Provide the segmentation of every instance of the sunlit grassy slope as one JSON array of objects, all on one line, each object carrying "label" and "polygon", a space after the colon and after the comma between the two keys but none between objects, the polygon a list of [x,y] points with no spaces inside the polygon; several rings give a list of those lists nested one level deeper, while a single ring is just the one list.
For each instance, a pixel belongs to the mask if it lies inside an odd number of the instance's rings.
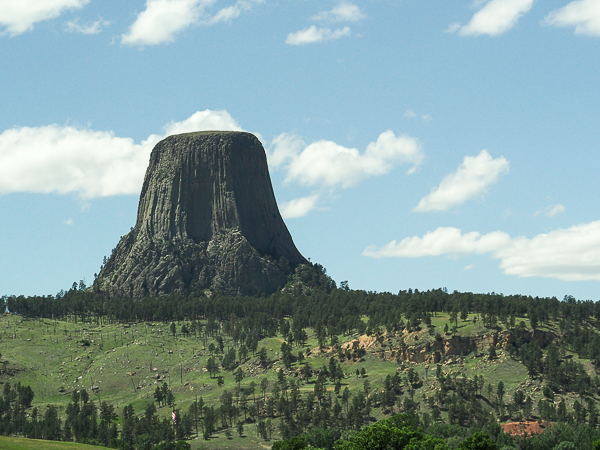
[{"label": "sunlit grassy slope", "polygon": [[5,450],[98,450],[97,446],[86,445],[66,442],[62,442],[39,440],[28,439],[0,436],[0,449]]},{"label": "sunlit grassy slope", "polygon": [[[176,323],[176,337],[171,333],[169,324],[162,323],[116,324],[96,324],[65,321],[25,320],[17,315],[0,315],[0,353],[7,366],[0,365],[0,381],[30,385],[36,394],[32,405],[44,408],[49,404],[56,404],[62,417],[73,391],[86,388],[95,402],[105,401],[115,406],[119,415],[125,405],[131,403],[139,415],[150,401],[157,386],[166,381],[174,392],[177,409],[185,411],[196,398],[202,397],[206,403],[217,405],[224,389],[233,390],[237,387],[232,372],[220,371],[226,383],[221,388],[205,369],[209,354],[208,345],[215,340],[209,338],[206,342],[192,334],[184,337],[180,332],[182,323]],[[363,388],[364,379],[355,375],[357,369],[365,368],[372,389],[382,388],[384,377],[412,367],[425,383],[415,393],[415,400],[422,401],[435,390],[434,365],[400,362],[384,354],[402,339],[407,345],[419,345],[434,338],[435,332],[450,338],[442,331],[449,320],[447,315],[439,314],[431,318],[436,331],[431,334],[424,330],[396,337],[387,336],[369,348],[364,358],[341,362],[345,375],[342,384],[354,392]],[[500,350],[497,359],[490,361],[480,354],[465,355],[456,362],[442,366],[444,372],[458,376],[484,376],[486,386],[503,381],[508,399],[516,389],[526,390],[536,404],[541,395],[539,387],[531,383],[526,368]],[[260,380],[266,377],[272,387],[277,377],[277,369],[283,367],[278,355],[283,339],[278,336],[260,340],[258,348],[265,347],[273,363],[264,370],[258,363],[258,358],[251,354],[242,366],[246,376],[240,385],[246,387],[256,382],[256,395],[260,393]],[[193,448],[268,448],[272,444],[258,439],[253,424],[245,424],[244,437],[239,438],[234,430],[233,439],[227,439],[224,433],[217,433],[209,442],[196,438],[191,441]],[[319,351],[313,330],[307,329],[309,339],[305,347],[294,347],[294,354],[299,350],[309,354],[307,360],[314,369],[328,364],[331,354]],[[471,314],[465,321],[458,319],[457,335],[468,336],[489,333],[480,322],[474,323]],[[0,441],[0,448],[64,448],[60,447],[35,447],[37,441],[31,441],[30,447],[8,447],[12,441]],[[307,384],[297,376],[302,393],[314,388],[314,379]],[[338,336],[340,344],[356,339],[358,335]],[[160,407],[158,414],[164,417],[170,416],[170,408]],[[229,337],[224,336],[225,352],[233,343]],[[382,410],[374,409],[373,417],[382,418]],[[594,370],[588,361],[582,360],[590,372]],[[333,383],[328,383],[325,388],[333,390]],[[566,401],[572,405],[573,399],[567,396]],[[529,329],[528,320],[517,318],[524,321]]]}]

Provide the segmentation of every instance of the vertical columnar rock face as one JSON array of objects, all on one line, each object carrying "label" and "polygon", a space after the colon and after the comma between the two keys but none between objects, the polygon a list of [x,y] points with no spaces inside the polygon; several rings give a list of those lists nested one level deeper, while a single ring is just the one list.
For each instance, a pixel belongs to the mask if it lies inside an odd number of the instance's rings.
[{"label": "vertical columnar rock face", "polygon": [[143,296],[204,289],[210,289],[233,295],[247,295],[272,292],[287,281],[287,277],[297,265],[306,261],[296,248],[278,210],[269,176],[264,149],[256,137],[249,133],[213,131],[182,134],[169,137],[158,143],[152,151],[141,194],[136,225],[130,233],[122,238],[96,280],[97,288],[112,295]]}]

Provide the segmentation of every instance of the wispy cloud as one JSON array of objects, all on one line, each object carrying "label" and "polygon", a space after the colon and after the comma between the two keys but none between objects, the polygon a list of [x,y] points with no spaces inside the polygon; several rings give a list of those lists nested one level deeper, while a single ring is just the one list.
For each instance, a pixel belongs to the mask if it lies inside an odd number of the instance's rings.
[{"label": "wispy cloud", "polygon": [[462,204],[474,197],[484,195],[490,185],[496,183],[502,175],[509,172],[509,162],[503,157],[494,159],[486,150],[482,150],[478,156],[474,157],[467,156],[455,172],[448,175],[443,179],[439,186],[433,189],[431,193],[422,198],[414,210],[418,212],[431,211],[443,211]]},{"label": "wispy cloud", "polygon": [[6,27],[4,32],[14,37],[34,28],[34,24],[57,17],[67,10],[72,9],[78,9],[88,4],[91,0],[48,0],[44,1],[36,0],[4,0],[0,2],[0,26]]},{"label": "wispy cloud", "polygon": [[515,214],[514,211],[509,208],[507,208],[502,215],[502,219],[505,220],[514,215]]},{"label": "wispy cloud", "polygon": [[546,212],[546,216],[551,218],[565,211],[565,206],[561,204],[557,204],[553,206]]},{"label": "wispy cloud", "polygon": [[416,113],[412,110],[407,110],[403,115],[403,117],[410,119],[415,118],[420,116],[420,117],[423,121],[428,122],[433,120],[432,116],[428,114],[418,114]]},{"label": "wispy cloud", "polygon": [[446,34],[447,33],[454,33],[458,31],[461,27],[460,23],[455,22],[451,24],[445,29]]},{"label": "wispy cloud", "polygon": [[388,174],[394,167],[404,164],[411,164],[412,168],[408,172],[412,174],[421,163],[424,157],[422,147],[417,139],[407,136],[397,136],[389,130],[380,134],[376,142],[371,142],[363,153],[354,148],[348,148],[331,141],[317,141],[307,146],[301,139],[285,133],[274,139],[268,157],[269,163],[274,169],[283,168],[287,173],[286,182],[297,182],[303,185],[325,187],[329,188],[338,187],[346,188],[355,185],[367,177]]},{"label": "wispy cloud", "polygon": [[285,43],[291,45],[300,45],[309,44],[338,39],[345,36],[350,36],[352,30],[347,26],[333,30],[327,27],[317,28],[314,24],[308,28],[288,34]]},{"label": "wispy cloud", "polygon": [[551,25],[559,27],[575,27],[575,34],[580,34],[592,36],[600,36],[600,1],[596,0],[577,0],[569,3],[565,6],[549,13],[542,22],[547,25]]},{"label": "wispy cloud", "polygon": [[546,208],[542,210],[539,210],[534,213],[534,216],[539,216],[537,215],[543,214],[551,218],[565,211],[565,206],[561,204],[557,204],[555,205],[551,205]]},{"label": "wispy cloud", "polygon": [[242,13],[250,10],[256,4],[263,3],[265,0],[238,0],[234,5],[223,8],[217,12],[214,16],[210,17],[206,20],[206,23],[211,24],[216,24],[222,22],[230,22],[234,19],[239,17]]},{"label": "wispy cloud", "polygon": [[[334,29],[327,27],[318,27],[312,24],[310,27],[294,32],[288,34],[285,41],[289,45],[301,45],[318,43],[320,42],[334,40],[351,35],[351,31],[350,27],[346,26]],[[366,18],[357,5],[345,2],[342,2],[329,11],[322,11],[311,18],[313,21],[330,23],[351,22],[356,22]]]},{"label": "wispy cloud", "polygon": [[457,23],[451,24],[446,30],[446,32],[458,32],[463,36],[474,36],[485,35],[494,36],[501,35],[515,26],[519,18],[530,10],[536,0],[490,0],[484,4],[482,8],[476,13],[473,16],[467,25],[461,26]]},{"label": "wispy cloud", "polygon": [[151,151],[155,144],[166,136],[184,132],[217,129],[222,130],[240,130],[239,124],[226,112],[206,110],[197,112],[184,121],[168,123],[162,133],[151,135],[139,144],[129,137],[116,137],[112,131],[98,131],[70,126],[51,125],[36,127],[19,127],[6,130],[0,134],[0,195],[16,192],[74,194],[84,199],[139,193]]},{"label": "wispy cloud", "polygon": [[70,218],[68,219],[63,221],[62,223],[68,226],[69,226],[73,225],[74,221]]},{"label": "wispy cloud", "polygon": [[365,16],[357,5],[350,3],[342,2],[329,11],[323,11],[312,17],[312,20],[316,21],[337,22],[354,22],[359,21],[365,18]]},{"label": "wispy cloud", "polygon": [[87,35],[97,34],[110,25],[110,21],[99,18],[99,20],[82,24],[76,19],[71,21],[65,22],[64,26],[64,30],[68,32],[75,33],[79,33]]},{"label": "wispy cloud", "polygon": [[531,277],[536,276],[570,281],[581,280],[600,280],[600,220],[586,224],[579,225],[564,229],[558,229],[546,234],[540,234],[530,239],[523,237],[512,238],[506,233],[499,231],[483,234],[476,232],[462,233],[460,229],[451,227],[441,227],[420,237],[416,236],[405,238],[398,243],[393,241],[381,247],[369,246],[364,250],[363,255],[376,258],[385,257],[407,257],[412,258],[428,256],[482,254],[489,254],[492,258],[500,260],[500,267],[505,274],[521,277]]}]

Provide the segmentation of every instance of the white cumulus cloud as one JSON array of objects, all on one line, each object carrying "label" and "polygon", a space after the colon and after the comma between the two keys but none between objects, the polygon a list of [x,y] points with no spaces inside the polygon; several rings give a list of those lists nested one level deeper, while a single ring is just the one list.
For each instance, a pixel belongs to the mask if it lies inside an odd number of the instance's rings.
[{"label": "white cumulus cloud", "polygon": [[218,0],[146,0],[146,9],[139,14],[127,33],[121,36],[121,42],[126,45],[146,46],[174,42],[176,34],[195,24],[211,25],[224,22],[229,22],[238,17],[244,12],[249,10],[256,4],[264,3],[264,0],[238,0],[235,4],[219,9],[216,13],[212,13],[208,10],[215,5]]},{"label": "white cumulus cloud", "polygon": [[545,18],[543,23],[560,27],[575,27],[575,34],[582,34],[592,36],[600,36],[600,0],[577,0],[569,3],[565,6],[549,13]]},{"label": "white cumulus cloud", "polygon": [[329,11],[323,11],[314,16],[312,20],[318,21],[335,22],[352,22],[359,21],[365,18],[365,16],[357,5],[350,3],[342,2]]},{"label": "white cumulus cloud", "polygon": [[423,237],[414,236],[405,238],[399,243],[394,240],[382,247],[370,246],[362,253],[366,256],[377,257],[412,257],[435,256],[450,254],[482,254],[495,251],[510,243],[510,235],[499,231],[483,235],[477,232],[462,234],[461,230],[453,227],[439,227],[435,231],[426,233]]},{"label": "white cumulus cloud", "polygon": [[6,28],[5,32],[12,36],[21,34],[33,28],[34,24],[43,21],[55,18],[59,16],[65,11],[69,9],[78,9],[88,4],[90,0],[2,0],[0,3],[0,25]]},{"label": "white cumulus cloud", "polygon": [[321,42],[325,41],[338,39],[345,36],[350,36],[351,32],[350,28],[346,26],[345,27],[332,30],[326,27],[318,28],[314,25],[313,25],[308,28],[294,32],[288,34],[285,43],[289,45],[301,45]]},{"label": "white cumulus cloud", "polygon": [[195,131],[208,130],[233,131],[243,131],[237,122],[226,110],[204,110],[195,113],[185,120],[177,122],[173,121],[165,126],[165,136]]},{"label": "white cumulus cloud", "polygon": [[0,134],[0,193],[21,192],[50,193],[66,194],[75,192],[84,198],[102,197],[119,194],[132,194],[139,191],[148,160],[150,146],[143,144],[135,144],[132,139],[115,137],[112,132],[97,131],[67,126],[49,125],[38,127],[24,127],[7,130]]},{"label": "white cumulus cloud", "polygon": [[319,198],[319,194],[315,194],[310,196],[294,199],[281,205],[281,213],[283,218],[296,218],[303,217],[315,208]]},{"label": "white cumulus cloud", "polygon": [[137,194],[141,189],[151,150],[157,142],[168,135],[186,132],[217,129],[222,130],[240,130],[239,124],[225,111],[207,111],[196,112],[185,121],[167,123],[162,134],[153,134],[139,144],[129,137],[116,137],[112,131],[99,131],[71,126],[50,125],[37,127],[18,127],[6,130],[0,134],[0,195],[16,192],[41,193],[75,194],[84,199],[127,194]]},{"label": "white cumulus cloud", "polygon": [[483,234],[476,232],[462,233],[460,229],[449,227],[441,227],[420,237],[416,236],[406,238],[399,242],[393,241],[381,247],[369,246],[364,250],[363,255],[376,258],[385,257],[414,257],[469,254],[490,254],[492,258],[500,260],[500,267],[505,274],[526,277],[538,276],[568,281],[581,280],[600,280],[600,220],[591,223],[574,226],[567,229],[559,229],[546,234],[540,234],[530,239],[523,237],[512,238],[506,233],[499,231]]},{"label": "white cumulus cloud", "polygon": [[271,151],[267,152],[268,165],[275,169],[276,169],[293,161],[302,151],[306,146],[305,142],[299,137],[290,133],[283,133],[273,139],[271,146]]},{"label": "white cumulus cloud", "polygon": [[75,32],[88,35],[100,33],[104,27],[108,27],[111,23],[101,18],[99,20],[92,22],[88,22],[84,24],[81,24],[78,19],[66,22],[64,25],[64,30],[68,32],[74,33]]},{"label": "white cumulus cloud", "polygon": [[486,150],[482,150],[478,156],[474,157],[467,156],[457,170],[444,178],[438,187],[434,188],[431,193],[422,198],[414,210],[418,212],[431,211],[442,211],[462,204],[476,196],[482,196],[487,192],[487,188],[498,181],[501,175],[508,173],[509,169],[509,162],[503,157],[494,159]]},{"label": "white cumulus cloud", "polygon": [[174,37],[176,33],[186,28],[199,20],[204,8],[214,1],[208,0],[146,0],[146,9],[139,14],[127,33],[121,36],[121,43],[129,45],[154,45],[174,41]]},{"label": "white cumulus cloud", "polygon": [[376,142],[370,142],[363,154],[354,148],[347,148],[331,141],[317,141],[307,146],[301,139],[288,134],[282,134],[273,141],[268,157],[270,165],[275,168],[283,167],[287,173],[286,178],[288,182],[294,181],[309,186],[335,187],[340,186],[344,188],[355,185],[365,178],[388,173],[395,167],[402,164],[411,164],[410,174],[419,166],[424,158],[422,146],[417,139],[407,136],[396,136],[390,129],[380,134]]},{"label": "white cumulus cloud", "polygon": [[536,0],[490,0],[476,13],[473,16],[468,24],[462,27],[458,24],[454,23],[447,28],[446,32],[454,32],[458,31],[460,35],[467,36],[474,36],[483,35],[496,36],[504,33],[515,26],[519,18],[530,10]]},{"label": "white cumulus cloud", "polygon": [[581,280],[600,280],[600,220],[586,224],[579,225],[566,229],[559,229],[546,234],[540,234],[531,239],[521,237],[513,238],[510,245],[495,252],[494,257],[501,260],[500,266],[504,273],[524,277],[538,276],[555,278],[568,281]]}]

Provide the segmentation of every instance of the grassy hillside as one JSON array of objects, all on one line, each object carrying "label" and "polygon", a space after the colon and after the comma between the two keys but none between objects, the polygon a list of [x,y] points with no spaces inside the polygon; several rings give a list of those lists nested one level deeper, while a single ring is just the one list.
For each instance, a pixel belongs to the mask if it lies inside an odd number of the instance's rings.
[{"label": "grassy hillside", "polygon": [[[217,379],[210,376],[206,368],[211,345],[219,346],[214,338],[206,339],[180,333],[184,322],[175,324],[176,334],[172,334],[170,324],[154,322],[133,324],[87,323],[42,319],[24,319],[20,316],[4,314],[0,318],[0,351],[4,363],[0,368],[0,381],[30,385],[35,393],[33,405],[41,409],[50,404],[57,406],[62,417],[74,390],[86,389],[97,403],[104,401],[114,405],[120,415],[124,406],[131,403],[139,415],[146,405],[154,401],[153,395],[157,386],[166,381],[174,393],[177,410],[185,411],[198,398],[202,397],[207,404],[218,405],[223,390],[234,391],[237,386],[233,373],[222,369],[219,374],[224,377],[224,386],[218,386]],[[462,345],[469,342],[479,342],[480,347],[442,358],[439,362],[440,372],[453,381],[481,377],[492,389],[481,388],[480,395],[483,402],[492,405],[496,400],[496,387],[501,380],[504,384],[505,400],[510,401],[518,389],[531,398],[535,417],[538,401],[544,398],[541,377],[531,378],[524,364],[509,356],[501,341],[496,346],[496,357],[490,360],[487,344],[494,335],[499,339],[510,333],[504,324],[489,330],[470,313],[463,321],[459,317],[454,321],[446,314],[438,314],[431,318],[431,327],[393,333],[381,332],[372,336],[342,335],[337,337],[340,348],[351,350],[355,341],[367,351],[365,355],[339,361],[343,372],[342,386],[354,393],[365,390],[365,380],[370,386],[370,393],[382,391],[386,376],[398,373],[405,377],[409,372],[416,373],[421,381],[407,391],[420,406],[420,413],[432,412],[430,397],[441,388],[436,376],[438,364],[433,363],[434,345]],[[264,368],[252,352],[240,366],[246,375],[240,386],[247,389],[253,382],[257,385],[251,399],[260,393],[259,384],[264,377],[269,381],[269,392],[275,384],[280,370],[284,370],[288,377],[299,381],[301,394],[313,391],[316,379],[302,380],[300,372],[303,365],[296,361],[289,370],[284,369],[280,354],[283,337],[279,335],[260,340],[258,348],[266,348],[270,363]],[[207,442],[201,438],[191,440],[192,448],[269,448],[272,442],[259,439],[254,423],[246,423],[242,438],[234,430],[228,438],[223,429]],[[327,366],[333,353],[331,347],[319,348],[314,330],[307,327],[308,338],[306,346],[293,348],[294,353],[303,350],[309,364],[315,369]],[[561,356],[582,363],[591,377],[596,377],[595,366],[564,348]],[[554,399],[555,405],[563,398],[570,409],[579,396],[566,391],[557,393]],[[373,420],[401,410],[401,404],[390,408],[374,408],[371,413]],[[68,444],[57,443],[58,447],[44,441],[35,447],[37,440],[20,447],[15,439],[15,448],[66,448]],[[558,336],[562,331],[550,321],[539,331]],[[516,317],[516,323],[522,322],[520,333],[530,333],[532,329],[526,318]],[[157,413],[162,417],[169,417],[172,409],[162,406]],[[230,337],[224,335],[224,352],[235,343]],[[594,403],[600,400],[596,391],[586,397]],[[444,333],[446,324],[457,325],[456,330]],[[329,381],[325,385],[326,390],[333,391],[334,383]],[[441,408],[442,419],[447,418],[448,412]],[[276,428],[272,438],[279,437]],[[366,374],[357,375],[363,368]]]},{"label": "grassy hillside", "polygon": [[[200,339],[180,335],[181,323],[176,323],[177,333],[174,337],[169,330],[169,324],[154,323],[93,325],[60,321],[38,320],[25,320],[18,316],[2,315],[0,319],[0,352],[7,364],[1,380],[30,385],[36,394],[33,405],[54,404],[63,409],[70,400],[71,391],[84,388],[93,393],[92,399],[114,404],[119,410],[130,402],[138,412],[149,402],[153,401],[153,394],[157,385],[167,382],[173,391],[178,408],[187,408],[194,399],[201,396],[209,403],[217,400],[224,389],[232,390],[236,385],[233,374],[223,370],[218,374],[224,377],[225,385],[218,387],[216,378],[211,378],[206,368],[209,352]],[[249,359],[241,367],[250,375],[242,381],[243,386],[266,377],[272,382],[276,379],[276,370],[282,363],[276,361],[267,369],[260,368],[250,352]],[[372,361],[348,365],[348,371],[354,372],[355,367],[369,367],[377,372],[388,373],[398,366],[392,362],[381,362],[375,357]],[[270,359],[277,359],[283,339],[279,337],[261,339],[259,347],[266,347]],[[318,368],[328,363],[328,355],[317,350],[309,358],[311,365]],[[314,338],[310,338],[305,349],[309,350],[317,345]],[[349,386],[358,385],[353,376],[348,379]],[[225,337],[225,351],[233,343]],[[341,343],[351,340],[354,336],[342,337]],[[162,407],[165,416],[170,415],[170,409]]]},{"label": "grassy hillside", "polygon": [[0,448],[4,450],[98,450],[98,447],[89,445],[67,442],[59,442],[55,441],[39,440],[0,436]]}]

